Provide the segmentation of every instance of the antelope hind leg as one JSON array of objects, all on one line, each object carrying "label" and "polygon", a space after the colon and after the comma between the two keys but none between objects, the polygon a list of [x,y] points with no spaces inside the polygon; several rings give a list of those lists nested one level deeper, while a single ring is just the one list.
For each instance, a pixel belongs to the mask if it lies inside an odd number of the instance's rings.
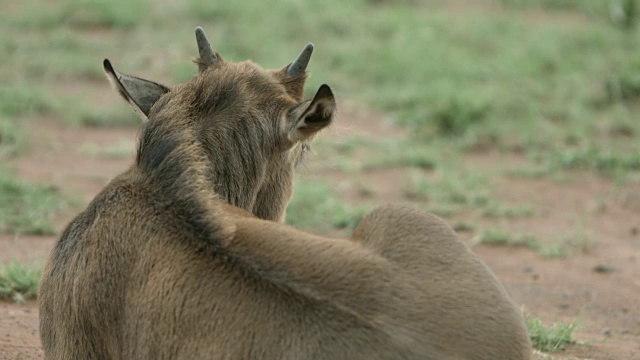
[{"label": "antelope hind leg", "polygon": [[404,205],[391,204],[379,207],[370,212],[354,230],[352,240],[390,260],[413,286],[411,295],[415,309],[405,315],[407,321],[413,321],[412,327],[419,330],[426,342],[436,344],[450,353],[452,358],[469,359],[531,359],[531,344],[521,312],[514,304],[505,288],[491,271],[458,237],[445,221],[429,213]]}]

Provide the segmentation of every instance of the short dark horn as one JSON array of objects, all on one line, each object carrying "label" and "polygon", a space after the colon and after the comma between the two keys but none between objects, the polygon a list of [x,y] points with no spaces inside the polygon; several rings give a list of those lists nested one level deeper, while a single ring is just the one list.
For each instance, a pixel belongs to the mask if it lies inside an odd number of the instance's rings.
[{"label": "short dark horn", "polygon": [[294,62],[290,64],[287,70],[287,76],[299,76],[304,74],[308,64],[314,48],[313,43],[308,43]]},{"label": "short dark horn", "polygon": [[199,52],[200,60],[205,63],[210,65],[219,62],[207,38],[203,29],[199,26],[195,28],[195,33]]}]

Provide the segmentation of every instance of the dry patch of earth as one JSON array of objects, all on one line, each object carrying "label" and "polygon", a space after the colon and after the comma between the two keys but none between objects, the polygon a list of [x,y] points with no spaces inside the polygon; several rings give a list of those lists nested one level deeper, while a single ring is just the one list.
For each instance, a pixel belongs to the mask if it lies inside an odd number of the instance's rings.
[{"label": "dry patch of earth", "polygon": [[[640,186],[617,186],[608,180],[589,174],[571,174],[570,179],[564,181],[498,176],[493,179],[497,198],[507,203],[526,203],[532,207],[535,215],[518,219],[491,218],[476,216],[472,219],[477,228],[472,232],[461,232],[462,237],[469,240],[474,250],[507,286],[517,303],[521,305],[526,313],[543,319],[547,323],[557,320],[580,322],[574,335],[578,342],[559,354],[553,354],[553,358],[608,359],[640,359],[640,193]],[[131,162],[137,129],[95,129],[62,125],[58,122],[45,119],[33,119],[30,124],[30,148],[12,162],[21,178],[55,186],[79,203],[87,203],[110,178],[124,170]],[[23,304],[0,302],[0,359],[37,359],[42,357],[38,335],[38,310],[36,301]],[[325,179],[335,185],[359,182],[344,194],[345,201],[361,201],[363,193],[357,188],[364,183],[367,201],[372,202],[405,201],[397,185],[405,181],[407,172],[404,168],[372,170],[354,177],[334,169],[311,165],[299,181],[315,178]],[[526,247],[473,245],[473,239],[479,229],[498,226],[510,232],[531,234],[543,239],[554,239],[564,234],[583,237],[584,244],[566,257],[550,258]],[[338,141],[353,135],[375,139],[402,135],[400,131],[388,124],[377,114],[346,110],[329,134]],[[0,240],[0,261],[14,259],[43,263],[56,237],[16,236],[1,235]],[[473,171],[481,172],[519,162],[517,156],[492,153],[469,155],[464,164]],[[131,153],[124,151],[115,156],[97,156],[88,149],[116,144],[130,144]],[[61,229],[79,209],[72,207],[60,213],[55,223],[57,231]],[[452,223],[469,220],[463,212],[448,219]]]}]

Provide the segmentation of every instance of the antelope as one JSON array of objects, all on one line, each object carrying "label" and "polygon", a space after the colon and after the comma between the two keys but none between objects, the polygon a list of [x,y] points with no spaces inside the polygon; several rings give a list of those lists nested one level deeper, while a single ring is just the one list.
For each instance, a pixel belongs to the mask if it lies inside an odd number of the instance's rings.
[{"label": "antelope", "polygon": [[400,204],[383,205],[366,214],[349,239],[321,237],[284,225],[285,209],[292,196],[294,171],[313,137],[332,122],[337,104],[330,86],[322,84],[312,98],[305,100],[303,88],[313,45],[308,43],[295,61],[279,69],[266,70],[251,62],[228,63],[213,49],[200,26],[195,31],[199,52],[197,74],[186,84],[170,87],[117,72],[107,58],[103,63],[106,74],[119,94],[138,112],[143,121],[134,162],[128,170],[113,179],[65,229],[48,258],[39,289],[41,339],[46,359],[371,359],[496,360],[531,359],[531,346],[522,315],[499,280],[468,248],[443,220],[428,213]]}]

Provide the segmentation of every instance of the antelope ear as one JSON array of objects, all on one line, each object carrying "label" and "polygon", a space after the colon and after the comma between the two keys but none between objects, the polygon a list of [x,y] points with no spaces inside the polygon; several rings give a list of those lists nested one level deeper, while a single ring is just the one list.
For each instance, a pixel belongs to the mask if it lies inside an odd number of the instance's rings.
[{"label": "antelope ear", "polygon": [[313,136],[319,131],[327,126],[331,123],[336,107],[335,99],[331,89],[327,84],[321,85],[313,99],[308,106],[294,122],[288,133],[288,139],[292,142],[301,141]]},{"label": "antelope ear", "polygon": [[169,91],[168,87],[150,81],[122,74],[116,71],[112,66],[109,60],[105,58],[103,65],[107,77],[118,92],[134,109],[144,122],[148,120],[148,116],[153,105],[161,96]]}]

